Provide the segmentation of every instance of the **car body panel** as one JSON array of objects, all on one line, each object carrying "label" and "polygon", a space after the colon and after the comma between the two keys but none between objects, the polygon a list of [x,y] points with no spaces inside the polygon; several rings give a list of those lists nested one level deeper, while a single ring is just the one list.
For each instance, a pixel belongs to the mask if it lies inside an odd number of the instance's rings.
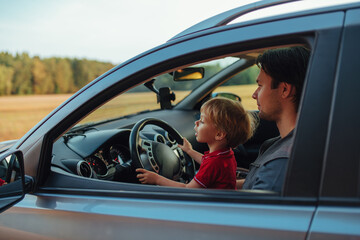
[{"label": "car body panel", "polygon": [[309,239],[359,239],[360,233],[360,217],[359,178],[359,144],[358,137],[360,133],[360,129],[357,123],[360,119],[360,113],[352,108],[359,105],[359,100],[358,93],[360,89],[359,81],[355,80],[354,69],[360,69],[360,61],[352,61],[352,56],[358,55],[360,51],[358,39],[360,38],[360,8],[347,11],[345,22],[345,27],[342,39],[343,44],[340,50],[339,57],[341,64],[337,65],[338,71],[335,81],[336,88],[331,109],[331,123],[329,127],[329,136],[326,149],[326,161],[323,168],[322,183],[320,191],[320,201],[310,230]]},{"label": "car body panel", "polygon": [[[323,184],[321,191],[321,195],[326,198],[331,197],[349,197],[353,198],[359,196],[359,174],[358,170],[359,166],[359,140],[360,129],[357,123],[360,119],[359,111],[354,111],[350,106],[358,106],[359,102],[358,94],[360,87],[356,74],[354,74],[354,70],[360,67],[359,61],[354,61],[350,58],[360,52],[360,48],[357,40],[360,36],[360,30],[359,26],[360,22],[360,9],[356,9],[348,11],[345,23],[345,28],[342,40],[344,44],[339,54],[339,59],[341,59],[341,65],[338,65],[338,73],[336,76],[336,91],[334,95],[331,112],[332,120],[329,132],[330,135],[326,151],[326,168],[324,169]],[[333,178],[334,174],[342,179],[341,184]]]},{"label": "car body panel", "polygon": [[[316,13],[319,12],[329,12],[341,9],[338,5],[344,5],[343,9],[352,8],[350,7],[358,2],[356,0],[338,1],[318,1],[314,2],[308,1],[280,0],[264,0],[262,1],[253,2],[248,4],[228,11],[207,19],[189,28],[178,34],[169,40],[170,41],[189,35],[194,35],[194,33],[201,32],[228,24],[239,23],[243,25],[249,25],[255,22],[266,22],[270,20],[277,20],[294,16],[298,17]],[[270,11],[267,9],[274,6],[277,8]],[[253,15],[251,19],[247,17],[247,13]],[[271,17],[266,15],[270,13]]]},{"label": "car body panel", "polygon": [[254,10],[276,5],[278,4],[282,4],[287,1],[271,0],[264,0],[262,1],[254,2],[225,12],[215,16],[207,19],[197,24],[196,24],[180,33],[175,36],[169,40],[169,41],[186,36],[187,35],[192,34],[196,32],[203,31],[207,29],[225,25],[232,20],[248,12],[254,11]]},{"label": "car body panel", "polygon": [[[233,239],[242,235],[256,237],[253,239],[260,239],[267,238],[270,234],[272,239],[304,239],[315,207],[282,206],[274,205],[217,203],[156,200],[121,198],[74,196],[41,194],[36,196],[29,195],[20,203],[2,214],[0,221],[1,225],[15,228],[24,232],[39,234],[43,236],[66,239],[70,238],[89,239],[95,239],[100,237],[108,239],[116,239],[117,237],[144,238],[149,234],[156,234],[156,239],[182,239],[186,236],[192,238],[199,237],[209,239]],[[24,218],[20,221],[16,214],[22,214]],[[228,234],[218,235],[219,230]]]},{"label": "car body panel", "polygon": [[358,239],[360,235],[360,208],[349,207],[323,206],[319,206],[314,216],[314,220],[311,226],[309,239],[325,239],[329,240],[334,239]]}]

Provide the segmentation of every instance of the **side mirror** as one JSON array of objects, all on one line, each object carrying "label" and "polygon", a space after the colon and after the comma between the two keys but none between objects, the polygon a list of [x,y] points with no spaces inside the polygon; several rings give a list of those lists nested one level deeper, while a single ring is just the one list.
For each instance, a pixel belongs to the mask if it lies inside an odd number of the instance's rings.
[{"label": "side mirror", "polygon": [[240,101],[241,103],[241,98],[237,95],[232,93],[224,92],[216,92],[211,94],[211,98],[220,97],[222,97],[230,99],[237,101]]},{"label": "side mirror", "polygon": [[2,212],[8,208],[12,206],[23,198],[25,194],[25,179],[23,163],[23,156],[21,151],[16,151],[12,153],[6,153],[0,156],[0,212]]},{"label": "side mirror", "polygon": [[179,69],[173,72],[173,77],[174,81],[185,81],[198,80],[203,78],[204,77],[204,73],[205,71],[203,67],[193,67],[189,68]]}]

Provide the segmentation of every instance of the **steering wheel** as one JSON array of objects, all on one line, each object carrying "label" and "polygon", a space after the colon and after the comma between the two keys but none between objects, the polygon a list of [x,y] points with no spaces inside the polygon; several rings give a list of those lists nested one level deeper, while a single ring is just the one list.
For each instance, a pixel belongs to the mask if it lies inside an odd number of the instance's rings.
[{"label": "steering wheel", "polygon": [[13,153],[13,155],[11,155],[10,161],[9,161],[7,170],[6,175],[5,181],[8,183],[10,183],[13,170],[15,166],[15,163],[16,157]]},{"label": "steering wheel", "polygon": [[[183,151],[178,147],[176,143],[183,144],[183,139],[179,132],[163,121],[155,118],[145,118],[136,123],[133,127],[130,134],[129,143],[130,150],[132,159],[132,163],[135,168],[143,168],[157,173],[167,178],[174,180],[179,180],[181,177],[186,180],[190,180],[194,175],[194,161],[190,163],[186,161]],[[156,141],[141,139],[139,135],[141,130],[147,125],[155,125],[168,132],[169,135],[175,140],[175,144],[171,144],[161,143]]]}]

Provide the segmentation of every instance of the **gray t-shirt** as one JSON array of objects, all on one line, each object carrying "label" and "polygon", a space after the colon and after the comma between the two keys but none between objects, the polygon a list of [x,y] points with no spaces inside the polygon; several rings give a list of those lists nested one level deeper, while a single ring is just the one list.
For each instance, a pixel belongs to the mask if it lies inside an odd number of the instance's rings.
[{"label": "gray t-shirt", "polygon": [[289,159],[294,138],[293,136],[294,129],[288,135],[283,138],[279,137],[273,138],[268,140],[264,142],[260,148],[259,155],[257,159],[250,166],[249,172],[243,185],[243,189],[255,189],[268,190],[277,192],[281,192],[285,176],[287,165],[288,159]]}]

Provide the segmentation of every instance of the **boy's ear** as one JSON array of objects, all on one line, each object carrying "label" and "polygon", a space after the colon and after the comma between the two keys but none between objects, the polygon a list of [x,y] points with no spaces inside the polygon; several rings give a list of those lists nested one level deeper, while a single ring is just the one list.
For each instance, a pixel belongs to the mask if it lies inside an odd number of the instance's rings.
[{"label": "boy's ear", "polygon": [[221,141],[222,140],[226,137],[226,133],[222,131],[217,131],[217,134],[215,136],[215,140]]}]

